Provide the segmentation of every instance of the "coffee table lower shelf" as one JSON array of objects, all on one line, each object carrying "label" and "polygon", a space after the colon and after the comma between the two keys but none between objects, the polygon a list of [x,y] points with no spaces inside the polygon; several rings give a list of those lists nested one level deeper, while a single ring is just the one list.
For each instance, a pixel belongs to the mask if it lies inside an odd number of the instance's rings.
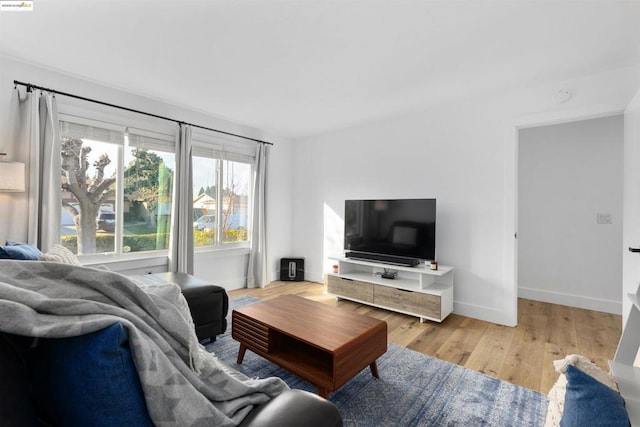
[{"label": "coffee table lower shelf", "polygon": [[282,351],[278,351],[271,353],[266,353],[242,344],[241,343],[238,355],[238,363],[241,364],[243,360],[245,352],[248,349],[286,370],[312,384],[318,389],[318,394],[325,398],[328,396],[328,392],[333,390],[333,382],[331,365],[329,361],[316,355],[311,355],[303,349]]}]

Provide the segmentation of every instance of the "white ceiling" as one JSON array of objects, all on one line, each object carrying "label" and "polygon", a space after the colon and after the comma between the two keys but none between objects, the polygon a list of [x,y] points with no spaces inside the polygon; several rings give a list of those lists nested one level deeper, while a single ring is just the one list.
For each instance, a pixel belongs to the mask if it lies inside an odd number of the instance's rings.
[{"label": "white ceiling", "polygon": [[487,94],[520,86],[555,81],[640,63],[640,1],[498,0],[209,0],[34,0],[34,12],[4,12],[0,14],[0,54],[136,93],[291,137],[312,135],[424,108],[449,99]]}]

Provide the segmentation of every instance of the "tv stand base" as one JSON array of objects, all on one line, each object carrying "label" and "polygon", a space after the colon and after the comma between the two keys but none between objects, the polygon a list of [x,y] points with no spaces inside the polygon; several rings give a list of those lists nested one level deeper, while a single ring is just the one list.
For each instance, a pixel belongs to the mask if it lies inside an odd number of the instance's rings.
[{"label": "tv stand base", "polygon": [[[326,291],[338,297],[373,306],[419,317],[422,323],[427,320],[442,322],[453,310],[453,268],[440,265],[436,271],[424,266],[413,267],[401,266],[390,268],[388,264],[360,260],[352,258],[337,257],[332,259],[337,261],[339,273],[327,273],[326,278]],[[394,280],[382,277],[384,271],[396,273]]]}]

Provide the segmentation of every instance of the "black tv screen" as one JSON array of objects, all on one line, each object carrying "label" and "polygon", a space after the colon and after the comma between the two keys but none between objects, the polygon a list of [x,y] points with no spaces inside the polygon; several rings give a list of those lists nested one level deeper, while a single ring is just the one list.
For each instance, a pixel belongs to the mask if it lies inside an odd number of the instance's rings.
[{"label": "black tv screen", "polygon": [[435,260],[436,199],[394,199],[392,200],[345,200],[345,211],[344,246],[346,252],[354,251],[357,253],[395,256],[413,258],[423,260]]}]

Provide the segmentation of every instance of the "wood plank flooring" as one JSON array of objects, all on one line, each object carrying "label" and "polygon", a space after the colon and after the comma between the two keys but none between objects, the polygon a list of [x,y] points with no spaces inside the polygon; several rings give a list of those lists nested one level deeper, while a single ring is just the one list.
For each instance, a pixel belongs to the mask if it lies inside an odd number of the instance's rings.
[{"label": "wood plank flooring", "polygon": [[523,299],[518,300],[518,327],[508,327],[452,314],[442,323],[429,322],[421,323],[418,318],[359,304],[345,300],[337,301],[335,296],[325,293],[324,285],[312,282],[274,282],[262,289],[241,289],[228,292],[231,298],[248,295],[264,300],[287,294],[294,294],[387,321],[388,327],[388,341],[486,374],[546,394],[555,382],[558,376],[553,367],[553,361],[572,353],[585,355],[603,369],[609,372],[608,361],[613,358],[621,334],[622,322],[621,316],[612,314]]}]

